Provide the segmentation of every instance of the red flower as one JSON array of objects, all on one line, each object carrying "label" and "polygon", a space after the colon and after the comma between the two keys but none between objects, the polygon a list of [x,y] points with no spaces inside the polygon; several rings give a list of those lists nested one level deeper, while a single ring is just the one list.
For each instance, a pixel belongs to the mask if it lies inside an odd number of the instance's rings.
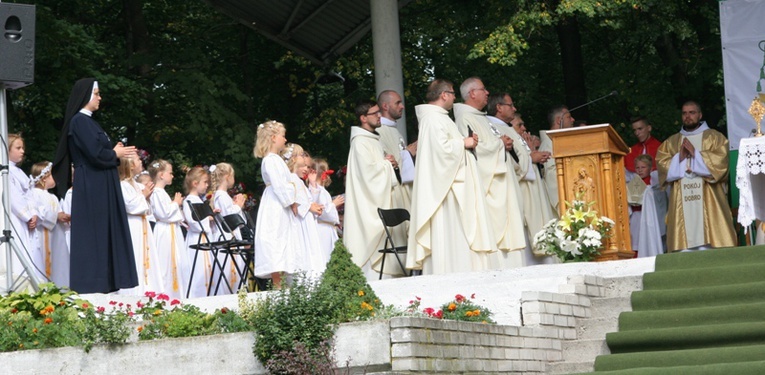
[{"label": "red flower", "polygon": [[173,306],[181,303],[180,302],[178,299],[173,299],[170,303],[171,306]]},{"label": "red flower", "polygon": [[109,304],[114,306],[115,305],[118,303],[115,301],[110,301]]},{"label": "red flower", "polygon": [[90,307],[89,306],[87,303],[83,303],[82,306],[82,308],[86,309]]},{"label": "red flower", "polygon": [[475,299],[475,293],[471,294],[471,298],[470,296],[471,299]]},{"label": "red flower", "polygon": [[15,308],[14,307],[11,311],[11,313],[16,313],[19,311]]},{"label": "red flower", "polygon": [[136,304],[137,307],[139,308],[143,308],[144,306],[143,302],[142,304],[141,301],[137,301]]},{"label": "red flower", "polygon": [[49,317],[44,320],[44,324],[49,324],[53,322],[53,319]]},{"label": "red flower", "polygon": [[157,296],[157,300],[160,300],[169,301],[169,296],[165,294],[160,294]]},{"label": "red flower", "polygon": [[154,298],[156,297],[156,293],[155,292],[147,291],[146,293],[145,291],[145,296],[150,298]]},{"label": "red flower", "polygon": [[463,302],[465,299],[465,297],[460,294],[458,294],[455,296],[455,300],[459,303]]},{"label": "red flower", "polygon": [[433,317],[435,312],[435,310],[433,308],[429,307],[424,309],[423,308],[423,313],[427,314],[428,316]]},{"label": "red flower", "polygon": [[123,307],[123,303],[121,301],[118,305],[118,307]]},{"label": "red flower", "polygon": [[415,296],[416,300],[419,301],[421,300],[421,298],[417,296]]},{"label": "red flower", "polygon": [[105,307],[101,306],[97,308],[97,312],[102,313],[106,312],[105,311]]},{"label": "red flower", "polygon": [[442,310],[438,310],[434,315],[434,317],[439,318],[437,319],[441,319],[443,318],[443,314]]},{"label": "red flower", "polygon": [[222,310],[220,310],[222,314],[226,314],[228,311],[228,309],[224,307],[222,308],[220,309]]}]

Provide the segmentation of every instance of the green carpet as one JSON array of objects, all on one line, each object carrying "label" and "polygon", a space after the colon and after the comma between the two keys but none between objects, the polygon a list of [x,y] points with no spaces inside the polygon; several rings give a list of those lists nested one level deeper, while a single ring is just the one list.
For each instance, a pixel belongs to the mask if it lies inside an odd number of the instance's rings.
[{"label": "green carpet", "polygon": [[643,291],[633,292],[631,299],[633,311],[622,313],[619,318],[619,331],[605,335],[611,354],[599,356],[595,363],[596,373],[625,375],[632,374],[765,374],[765,245],[660,255],[656,259],[655,272],[643,275]]}]

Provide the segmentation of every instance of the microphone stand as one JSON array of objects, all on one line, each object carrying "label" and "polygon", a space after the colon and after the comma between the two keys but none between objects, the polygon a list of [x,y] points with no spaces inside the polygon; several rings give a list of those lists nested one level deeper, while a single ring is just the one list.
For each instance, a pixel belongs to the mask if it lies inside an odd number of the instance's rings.
[{"label": "microphone stand", "polygon": [[573,111],[590,105],[594,103],[612,96],[618,95],[618,91],[615,90],[610,93],[606,95],[576,107],[569,110],[569,112],[573,112]]}]

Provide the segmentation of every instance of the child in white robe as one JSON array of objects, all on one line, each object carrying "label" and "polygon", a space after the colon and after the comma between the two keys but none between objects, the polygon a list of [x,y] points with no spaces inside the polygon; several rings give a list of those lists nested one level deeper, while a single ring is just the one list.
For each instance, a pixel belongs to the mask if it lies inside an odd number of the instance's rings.
[{"label": "child in white robe", "polygon": [[295,188],[290,182],[290,171],[279,153],[285,149],[286,142],[284,125],[275,121],[268,121],[258,126],[256,143],[253,151],[255,158],[262,158],[261,167],[262,176],[266,187],[262,195],[256,221],[255,238],[255,275],[264,278],[271,278],[273,288],[280,289],[283,274],[289,275],[297,269],[297,230],[294,218],[297,212],[297,204],[295,200]]},{"label": "child in white robe", "polygon": [[55,182],[51,174],[52,163],[44,161],[33,165],[31,169],[32,184],[34,187],[33,194],[39,218],[38,224],[35,229],[34,238],[37,253],[41,254],[44,267],[43,271],[46,278],[59,286],[69,286],[69,255],[64,237],[52,235],[59,222],[69,221],[70,216],[60,212],[59,203],[55,195],[47,191],[55,187]]},{"label": "child in white robe", "polygon": [[[648,154],[642,154],[635,158],[636,175],[628,184],[628,194],[631,202],[630,227],[632,247],[637,253],[637,257],[650,257],[665,253],[665,239],[666,233],[665,216],[667,212],[667,196],[659,187],[657,171],[651,171],[654,159]],[[645,188],[643,189],[639,184],[645,184]]]},{"label": "child in white robe", "polygon": [[314,159],[313,164],[313,170],[309,172],[308,179],[312,200],[323,207],[322,213],[317,218],[317,229],[319,237],[319,245],[324,256],[328,261],[334,248],[336,242],[339,238],[337,228],[340,222],[337,207],[344,204],[344,196],[340,195],[333,199],[326,189],[332,182],[330,176],[335,171],[329,170],[327,162],[323,159]]},{"label": "child in white robe", "polygon": [[134,172],[140,165],[140,158],[121,158],[119,170],[121,187],[128,217],[128,221],[133,247],[139,285],[134,288],[120,290],[120,294],[137,295],[141,296],[148,291],[162,291],[161,271],[159,267],[159,257],[155,247],[155,239],[147,218],[151,211],[148,199],[152,194],[154,185],[150,181],[148,186],[135,182],[133,178]]},{"label": "child in white robe", "polygon": [[151,208],[157,221],[154,229],[155,245],[159,258],[159,268],[161,272],[162,286],[160,292],[164,293],[171,298],[182,298],[188,281],[187,276],[184,272],[188,263],[185,254],[184,239],[181,229],[181,224],[184,220],[181,208],[183,201],[182,195],[177,191],[172,199],[165,190],[166,186],[172,183],[173,177],[173,166],[165,160],[159,159],[151,163],[148,169],[155,186],[150,198]]},{"label": "child in white robe", "polygon": [[[215,189],[213,199],[213,208],[220,211],[221,217],[235,214],[239,215],[246,221],[243,210],[246,197],[242,194],[237,194],[232,198],[227,191],[234,186],[235,180],[235,172],[232,165],[228,163],[219,163],[211,168],[211,187]],[[238,255],[232,255],[226,261],[227,277],[232,291],[236,294],[240,281],[238,270],[244,270],[245,263],[242,257]],[[238,228],[233,231],[233,238],[241,240],[242,236]],[[222,265],[225,259],[225,254],[219,254],[218,260]],[[228,288],[220,288],[218,294],[224,294],[228,293]],[[214,270],[214,279],[218,280],[217,270]],[[223,234],[226,239],[231,239],[231,235]]]},{"label": "child in white robe", "polygon": [[208,286],[211,293],[215,291],[217,280],[213,278],[211,285],[212,262],[211,251],[197,250],[190,246],[214,241],[210,223],[214,217],[208,216],[198,221],[194,219],[190,204],[206,204],[203,200],[209,186],[209,173],[202,167],[196,166],[189,170],[184,181],[184,188],[187,195],[184,199],[183,206],[183,214],[188,225],[188,230],[185,242],[186,256],[189,261],[187,272],[190,278],[187,285],[186,298],[193,298],[208,296]]},{"label": "child in white robe", "polygon": [[[17,134],[8,134],[9,158],[9,188],[11,211],[11,225],[16,247],[27,260],[33,274],[28,276],[43,281],[44,264],[42,264],[42,254],[35,251],[36,247],[32,241],[35,229],[39,223],[39,216],[35,206],[31,182],[28,177],[18,166],[23,160],[25,153],[24,140]],[[23,265],[14,252],[11,265],[14,275],[21,275],[24,270]]]},{"label": "child in white robe", "polygon": [[288,148],[292,156],[287,158],[287,166],[293,172],[290,176],[291,182],[295,187],[296,199],[298,206],[295,218],[297,222],[299,243],[301,252],[299,254],[300,269],[306,272],[307,276],[318,277],[325,271],[328,259],[321,250],[317,228],[316,219],[323,211],[323,207],[312,200],[311,195],[305,183],[300,176],[307,175],[310,157],[303,150],[301,146],[293,144]]}]

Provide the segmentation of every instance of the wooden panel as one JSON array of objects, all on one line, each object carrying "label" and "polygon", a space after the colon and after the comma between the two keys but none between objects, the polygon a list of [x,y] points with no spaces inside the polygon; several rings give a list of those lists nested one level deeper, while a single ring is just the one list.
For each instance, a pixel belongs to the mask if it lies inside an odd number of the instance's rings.
[{"label": "wooden panel", "polygon": [[559,208],[561,215],[566,209],[564,201],[570,202],[576,199],[578,194],[582,194],[582,200],[596,203],[592,206],[600,216],[606,216],[615,222],[612,236],[606,243],[597,261],[633,258],[634,254],[631,248],[623,156],[630,150],[609,124],[602,125],[552,131],[548,132],[553,142],[553,153],[556,159],[559,198],[561,202]]}]

